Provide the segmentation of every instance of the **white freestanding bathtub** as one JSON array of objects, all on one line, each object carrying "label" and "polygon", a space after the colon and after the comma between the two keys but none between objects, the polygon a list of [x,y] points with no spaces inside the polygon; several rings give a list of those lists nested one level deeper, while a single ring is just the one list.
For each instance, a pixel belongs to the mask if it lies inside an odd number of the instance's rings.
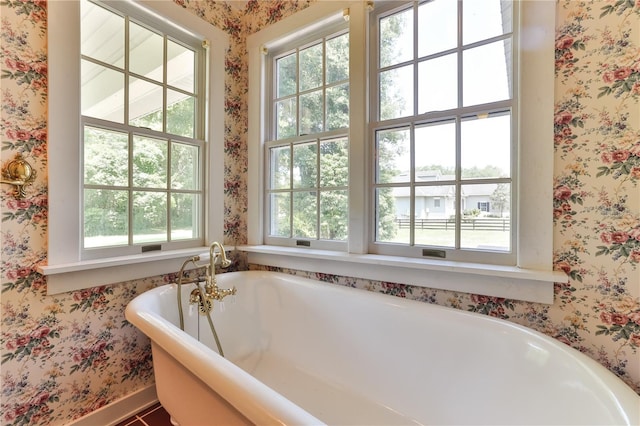
[{"label": "white freestanding bathtub", "polygon": [[179,425],[281,424],[300,425],[508,424],[553,425],[583,424],[640,425],[640,397],[611,372],[583,354],[547,336],[509,322],[467,312],[272,272],[250,271],[217,275],[218,285],[223,288],[237,287],[236,301],[226,298],[223,308],[217,301],[212,317],[226,357],[218,355],[206,317],[198,315],[196,307],[188,304],[193,284],[182,286],[186,332],[180,331],[175,284],[158,287],[135,298],[126,308],[126,318],[151,339],[158,398]]}]

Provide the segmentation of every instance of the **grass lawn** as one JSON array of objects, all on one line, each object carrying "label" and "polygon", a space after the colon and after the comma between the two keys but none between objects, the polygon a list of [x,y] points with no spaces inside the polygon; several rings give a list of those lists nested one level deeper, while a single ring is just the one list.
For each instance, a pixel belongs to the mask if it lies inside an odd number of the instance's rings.
[{"label": "grass lawn", "polygon": [[[461,234],[461,244],[462,248],[471,248],[501,250],[508,251],[510,244],[510,234],[508,231],[484,230],[463,230]],[[453,247],[455,242],[455,232],[452,230],[428,230],[416,229],[415,241],[417,245],[429,245],[436,246]],[[409,229],[398,229],[395,238],[383,242],[391,242],[408,244],[410,236]]]}]

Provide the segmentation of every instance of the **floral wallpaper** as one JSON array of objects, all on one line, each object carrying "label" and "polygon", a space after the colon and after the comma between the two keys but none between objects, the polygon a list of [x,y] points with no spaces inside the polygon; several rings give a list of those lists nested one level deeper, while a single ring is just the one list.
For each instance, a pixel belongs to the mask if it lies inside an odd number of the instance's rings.
[{"label": "floral wallpaper", "polygon": [[[320,280],[495,316],[539,330],[595,358],[640,393],[640,133],[640,2],[609,0],[560,0],[557,5],[555,105],[554,168],[554,246],[555,266],[571,276],[568,285],[556,285],[554,305],[544,305],[396,284],[290,270],[284,272],[308,276]],[[154,382],[149,341],[124,320],[125,304],[141,292],[172,280],[171,276],[156,277],[47,297],[45,280],[35,269],[47,260],[47,1],[1,0],[0,90],[2,99],[0,120],[1,158],[3,165],[21,153],[32,165],[38,176],[23,200],[16,200],[4,184],[0,193],[1,223],[0,377],[1,389],[0,424],[65,424]],[[174,0],[178,4],[233,36],[226,56],[225,141],[225,243],[236,244],[246,243],[247,173],[247,81],[246,36],[307,6],[309,1],[249,1],[242,10],[218,1]],[[241,252],[235,254],[239,268],[246,268]],[[260,265],[248,265],[253,269],[271,269]]]}]

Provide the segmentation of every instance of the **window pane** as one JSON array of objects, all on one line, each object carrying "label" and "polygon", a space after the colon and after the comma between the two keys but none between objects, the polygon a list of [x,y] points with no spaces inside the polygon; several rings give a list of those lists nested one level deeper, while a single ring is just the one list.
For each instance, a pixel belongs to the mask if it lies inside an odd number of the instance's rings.
[{"label": "window pane", "polygon": [[164,192],[146,192],[138,191],[133,193],[133,243],[160,242],[167,241],[167,194]]},{"label": "window pane", "polygon": [[327,66],[326,75],[326,83],[328,84],[348,79],[349,75],[349,33],[326,40],[326,62]]},{"label": "window pane", "polygon": [[445,0],[433,0],[419,5],[418,10],[418,56],[422,57],[457,47],[457,1]]},{"label": "window pane", "polygon": [[420,182],[440,180],[455,180],[456,152],[456,127],[454,121],[449,121],[416,127],[415,132],[415,181]]},{"label": "window pane", "polygon": [[168,145],[166,140],[156,139],[134,135],[133,140],[133,186],[137,187],[156,188],[167,188],[168,152]]},{"label": "window pane", "polygon": [[419,113],[452,109],[457,107],[458,101],[457,54],[452,54],[421,62],[418,67],[419,88],[418,103]]},{"label": "window pane", "polygon": [[[178,38],[171,40],[158,28],[154,28],[154,19],[142,12],[134,17],[89,2],[81,0],[81,112],[83,117],[83,201],[84,247],[93,248],[151,242],[202,238],[202,140],[196,140],[199,125],[204,121],[202,111],[196,111],[201,90],[195,77],[203,58],[202,49]],[[182,137],[180,143],[171,141],[168,133]],[[159,132],[152,136],[141,128]],[[188,194],[171,192],[184,189]],[[101,256],[97,250],[92,256]],[[113,9],[120,7],[113,2]],[[107,121],[119,124],[110,125]]]},{"label": "window pane", "polygon": [[316,88],[323,84],[323,44],[318,44],[308,48],[300,50],[299,57],[300,55],[300,86],[299,91],[304,91]]},{"label": "window pane", "polygon": [[130,76],[129,93],[129,124],[134,126],[148,128],[157,131],[163,131],[163,89],[161,85],[155,84],[139,79]]},{"label": "window pane", "polygon": [[332,187],[347,186],[349,174],[348,167],[348,139],[341,139],[321,142],[320,147],[320,187]]},{"label": "window pane", "polygon": [[389,66],[413,59],[413,9],[407,9],[405,11],[380,19],[380,67],[384,67]]},{"label": "window pane", "polygon": [[315,142],[311,143],[294,145],[293,150],[293,188],[315,188],[317,184],[317,144]]},{"label": "window pane", "polygon": [[128,162],[128,134],[126,133],[112,131],[88,126],[84,128],[84,185],[90,185],[113,186],[127,186],[129,173]]},{"label": "window pane", "polygon": [[171,240],[182,240],[198,238],[199,213],[201,209],[201,196],[197,194],[179,194],[173,193],[171,196]]},{"label": "window pane", "polygon": [[380,120],[384,120],[402,117],[414,114],[414,104],[413,75],[413,66],[409,65],[396,69],[394,69],[380,73],[380,104],[379,108]]},{"label": "window pane", "polygon": [[179,143],[172,143],[171,146],[172,151],[171,156],[171,188],[175,189],[200,190],[200,148],[197,146]]},{"label": "window pane", "polygon": [[316,133],[323,131],[324,114],[324,108],[323,104],[322,91],[320,90],[309,93],[300,96],[300,135]]},{"label": "window pane", "polygon": [[291,193],[275,193],[270,195],[270,230],[269,234],[272,236],[283,237],[291,237],[291,228],[290,224],[291,220],[290,203],[291,197]]},{"label": "window pane", "polygon": [[195,80],[195,52],[192,50],[170,40],[167,41],[167,84],[180,89],[193,93]]},{"label": "window pane", "polygon": [[[511,105],[514,95],[512,16],[512,3],[499,0],[424,0],[402,3],[377,11],[379,39],[372,44],[371,56],[378,56],[379,62],[373,73],[374,88],[372,124],[375,132],[373,197],[375,241],[381,243],[369,247],[375,253],[404,253],[405,247],[394,248],[393,244],[443,247],[457,251],[461,248],[483,249],[492,246],[488,240],[474,241],[470,239],[474,234],[465,235],[470,218],[498,220],[501,214],[508,216],[508,210],[498,212],[490,195],[485,194],[483,199],[469,198],[473,191],[492,191],[512,185],[512,128]],[[509,247],[511,239],[509,230],[495,247]],[[497,192],[493,199],[511,197],[510,191]]]},{"label": "window pane", "polygon": [[487,117],[485,118],[476,118],[463,121],[461,125],[461,156],[462,178],[487,178],[510,177],[511,145],[511,118],[509,114]]},{"label": "window pane", "polygon": [[327,121],[326,126],[328,131],[343,128],[347,128],[349,125],[349,85],[346,84],[327,88],[326,93],[326,119]]},{"label": "window pane", "polygon": [[465,1],[463,4],[463,44],[467,44],[501,35],[512,31],[512,3],[501,0],[484,0],[482,1]]},{"label": "window pane", "polygon": [[461,194],[464,198],[465,204],[461,225],[461,247],[466,248],[506,251],[510,251],[510,203],[511,197],[510,184],[485,184],[465,185],[461,186]]},{"label": "window pane", "polygon": [[297,112],[297,105],[295,97],[281,101],[276,102],[275,109],[276,107],[276,121],[277,119],[276,139],[282,139],[295,136],[297,135],[297,118],[296,120]]},{"label": "window pane", "polygon": [[84,248],[90,248],[104,246],[128,245],[128,191],[124,190],[90,189],[84,189]]},{"label": "window pane", "polygon": [[317,239],[317,192],[314,191],[293,192],[293,237]]},{"label": "window pane", "polygon": [[289,146],[282,147],[270,148],[270,189],[289,189],[291,186],[291,150]]},{"label": "window pane", "polygon": [[195,98],[172,90],[167,89],[167,133],[178,135],[190,138],[194,138],[195,120]]},{"label": "window pane", "polygon": [[393,130],[378,131],[377,136],[376,159],[377,163],[376,176],[376,183],[408,182],[411,168],[410,151],[410,137],[408,129],[391,129]]},{"label": "window pane", "polygon": [[381,242],[390,242],[410,244],[410,237],[409,226],[404,227],[401,218],[408,218],[409,209],[405,207],[410,191],[410,187],[397,187],[395,188],[380,188],[376,189],[376,241]]},{"label": "window pane", "polygon": [[[272,140],[270,144],[266,165],[269,174],[267,192],[269,203],[269,235],[274,237],[334,240],[345,240],[346,188],[348,184],[348,139],[334,136],[329,140],[324,132],[349,128],[349,33],[337,35],[326,32],[313,40],[293,41],[284,49],[291,49],[281,57],[277,51],[272,58],[274,74],[271,116],[276,140],[295,138],[286,146],[277,146]],[[322,191],[318,190],[321,182],[324,186]],[[306,139],[300,138],[307,135],[315,135]]]},{"label": "window pane", "polygon": [[81,64],[81,111],[82,115],[88,116],[120,123],[124,123],[124,74],[82,59]]},{"label": "window pane", "polygon": [[163,37],[160,35],[132,22],[129,27],[129,37],[130,43],[129,50],[129,68],[131,72],[141,75],[159,82],[163,82],[163,62],[164,58],[163,49]]},{"label": "window pane", "polygon": [[124,18],[101,7],[89,1],[81,1],[81,53],[92,58],[120,68],[124,68],[124,41],[125,35],[124,22]]},{"label": "window pane", "polygon": [[441,186],[417,186],[415,190],[415,210],[414,239],[416,245],[427,245],[451,247],[455,247],[455,215],[456,211],[455,202],[455,186],[451,185],[445,185]]},{"label": "window pane", "polygon": [[296,67],[297,63],[295,54],[291,54],[276,60],[276,70],[277,78],[276,97],[278,98],[291,95],[297,93],[297,71]]},{"label": "window pane", "polygon": [[341,191],[324,191],[320,193],[320,238],[328,240],[346,240],[347,236],[348,222],[348,194],[346,190]]},{"label": "window pane", "polygon": [[463,98],[464,106],[468,106],[509,99],[512,97],[512,61],[511,40],[509,39],[463,51]]}]

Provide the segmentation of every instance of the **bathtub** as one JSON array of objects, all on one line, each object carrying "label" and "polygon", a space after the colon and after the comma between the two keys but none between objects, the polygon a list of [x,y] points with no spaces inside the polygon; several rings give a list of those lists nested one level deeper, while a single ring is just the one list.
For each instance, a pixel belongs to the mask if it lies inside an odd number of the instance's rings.
[{"label": "bathtub", "polygon": [[212,316],[226,359],[218,355],[206,317],[198,315],[196,307],[187,305],[193,285],[182,286],[186,331],[180,331],[175,284],[155,288],[140,295],[126,307],[126,318],[151,339],[158,399],[179,425],[283,424],[300,425],[521,424],[597,424],[640,425],[640,397],[620,379],[592,359],[558,341],[524,327],[482,315],[272,272],[249,271],[218,274],[218,285],[224,288],[237,287],[236,299],[226,298],[223,305],[217,302]]}]

